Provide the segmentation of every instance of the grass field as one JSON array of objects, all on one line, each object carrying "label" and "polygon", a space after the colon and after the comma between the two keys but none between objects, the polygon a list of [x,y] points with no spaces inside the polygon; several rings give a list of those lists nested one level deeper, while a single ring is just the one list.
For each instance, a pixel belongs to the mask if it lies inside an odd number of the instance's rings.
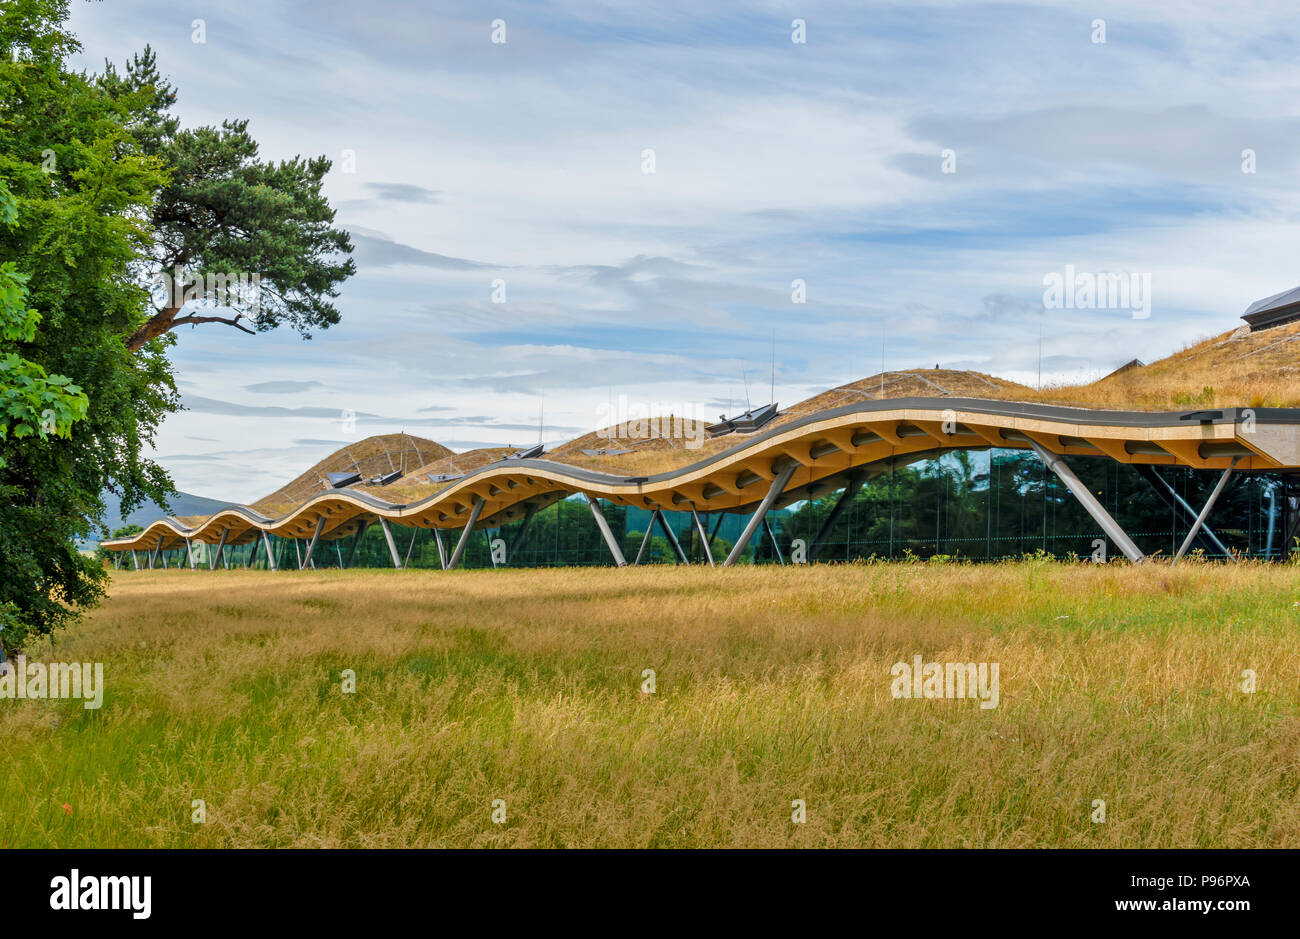
[{"label": "grass field", "polygon": [[[145,572],[116,575],[109,601],[51,647],[27,650],[41,660],[104,662],[103,708],[87,711],[78,701],[0,701],[4,758],[0,803],[0,845],[22,846],[1300,846],[1300,569],[1278,565],[1100,566],[1027,561],[991,566],[893,564],[717,570],[668,568],[437,572]],[[990,710],[971,700],[905,700],[891,696],[891,665],[924,659],[1000,663],[1000,703]],[[1258,673],[1255,693],[1240,690],[1246,668]],[[342,691],[343,669],[356,671],[355,693]],[[192,822],[194,799],[206,801],[206,822]],[[1092,822],[1096,799],[1106,800],[1106,822]],[[655,694],[642,692],[646,668],[655,670]],[[791,822],[797,799],[806,803],[806,823]],[[497,799],[504,800],[505,823],[491,820]]]}]

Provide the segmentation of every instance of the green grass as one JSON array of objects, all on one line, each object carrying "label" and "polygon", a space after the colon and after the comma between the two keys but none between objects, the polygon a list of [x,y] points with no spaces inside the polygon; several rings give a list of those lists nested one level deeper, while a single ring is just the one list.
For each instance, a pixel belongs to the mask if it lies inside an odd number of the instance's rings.
[{"label": "green grass", "polygon": [[[443,572],[146,572],[117,574],[109,601],[51,647],[28,650],[42,660],[104,662],[104,707],[92,712],[78,702],[1,700],[0,843],[6,846],[1300,846],[1300,570],[1278,565],[1101,566],[1033,561],[998,565],[881,564],[724,570],[666,568]],[[989,711],[968,700],[895,700],[889,667],[916,654],[928,660],[1000,663],[1000,705]],[[1239,690],[1245,668],[1258,672],[1256,693]],[[807,802],[806,824],[790,822],[794,799]],[[1106,800],[1106,823],[1090,822],[1094,799]],[[494,799],[506,800],[506,824],[490,820]],[[193,799],[206,801],[206,823],[191,822]],[[356,693],[342,693],[342,670],[356,671]],[[647,668],[656,670],[656,694],[640,691]]]}]

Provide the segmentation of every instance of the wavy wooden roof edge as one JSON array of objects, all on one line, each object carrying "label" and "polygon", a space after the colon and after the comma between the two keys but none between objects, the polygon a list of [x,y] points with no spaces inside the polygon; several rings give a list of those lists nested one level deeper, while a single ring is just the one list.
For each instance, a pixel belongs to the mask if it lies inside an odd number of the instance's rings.
[{"label": "wavy wooden roof edge", "polygon": [[413,503],[392,503],[368,494],[343,490],[319,493],[278,518],[267,518],[243,505],[223,508],[191,528],[171,518],[159,519],[134,536],[101,542],[109,550],[172,548],[191,540],[215,543],[225,530],[227,544],[245,543],[263,531],[283,537],[309,537],[323,518],[321,538],[343,537],[377,516],[415,528],[460,529],[477,499],[485,502],[475,529],[493,527],[521,516],[530,502],[547,502],[580,493],[622,504],[648,508],[740,511],[759,503],[773,478],[792,460],[799,464],[783,496],[784,503],[835,487],[837,477],[858,468],[876,469],[956,449],[1029,448],[1032,440],[1057,453],[1108,457],[1121,462],[1187,466],[1203,469],[1225,468],[1236,457],[1238,470],[1300,469],[1300,408],[1232,408],[1209,412],[1168,412],[1096,410],[978,398],[936,397],[866,401],[820,411],[748,437],[728,449],[676,470],[640,477],[621,476],[542,459],[503,460],[488,465]]}]

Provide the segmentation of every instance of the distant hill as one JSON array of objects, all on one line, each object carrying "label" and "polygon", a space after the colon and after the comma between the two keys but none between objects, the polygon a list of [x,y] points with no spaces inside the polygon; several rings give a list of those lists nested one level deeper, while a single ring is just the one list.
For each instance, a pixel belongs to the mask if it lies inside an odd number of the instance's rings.
[{"label": "distant hill", "polygon": [[[170,513],[154,502],[145,502],[123,518],[118,497],[110,493],[105,494],[106,511],[105,524],[109,533],[122,526],[134,523],[143,527],[167,515],[184,516],[199,515],[206,516],[232,503],[228,501],[213,499],[185,492],[178,492],[171,498]],[[90,539],[78,545],[82,550],[93,549],[98,546],[98,539]]]}]

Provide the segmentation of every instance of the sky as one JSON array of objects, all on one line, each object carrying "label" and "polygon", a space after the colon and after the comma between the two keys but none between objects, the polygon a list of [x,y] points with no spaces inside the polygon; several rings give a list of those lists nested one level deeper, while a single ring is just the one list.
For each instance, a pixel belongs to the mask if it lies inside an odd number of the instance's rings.
[{"label": "sky", "polygon": [[[151,45],[179,95],[176,112],[187,127],[246,117],[265,160],[324,154],[335,161],[324,188],[355,245],[356,275],[341,287],[341,323],[304,341],[289,328],[252,336],[219,324],[182,329],[172,353],[186,410],[166,418],[154,454],[182,490],[237,502],[258,499],[350,440],[404,430],[455,448],[559,442],[608,424],[622,404],[709,419],[775,398],[784,405],[887,368],[970,368],[1032,385],[1093,380],[1135,357],[1150,361],[1234,327],[1250,302],[1300,284],[1295,248],[1300,208],[1300,8],[1288,3],[726,3],[302,2],[73,0],[71,21],[90,71]],[[1118,275],[1141,290],[1122,303],[1062,306],[1046,295],[1051,278]]]}]

